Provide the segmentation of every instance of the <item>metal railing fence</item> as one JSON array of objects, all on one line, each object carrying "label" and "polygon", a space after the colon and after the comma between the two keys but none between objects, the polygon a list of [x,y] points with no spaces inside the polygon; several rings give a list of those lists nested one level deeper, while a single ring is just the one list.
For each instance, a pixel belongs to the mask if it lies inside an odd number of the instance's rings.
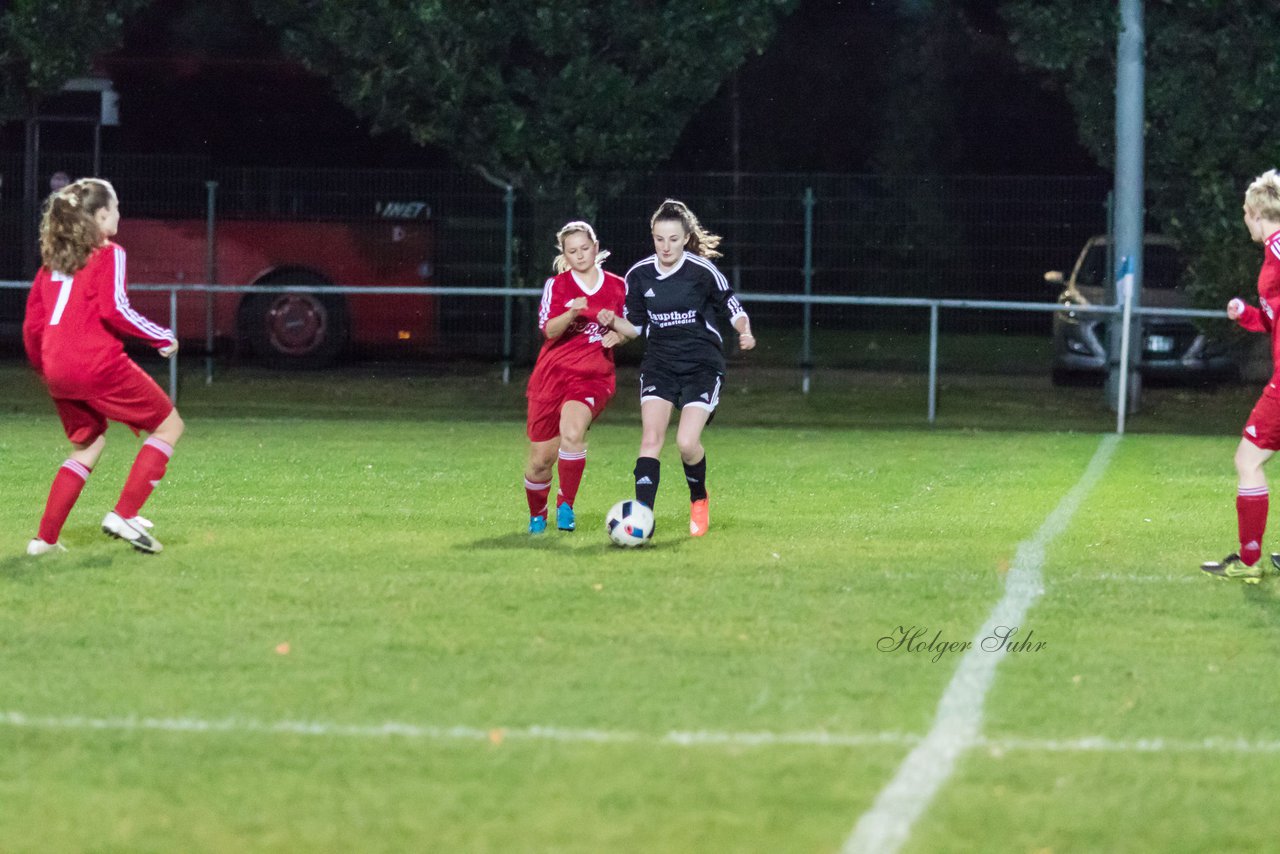
[{"label": "metal railing fence", "polygon": [[[609,268],[622,273],[629,264],[652,253],[648,219],[664,197],[686,201],[708,229],[723,236],[721,267],[737,289],[744,293],[806,293],[821,295],[906,296],[1034,301],[1049,296],[1043,271],[1069,266],[1087,238],[1106,231],[1106,180],[1075,177],[959,177],[808,174],[658,173],[647,175],[583,176],[581,189],[501,188],[463,170],[379,170],[227,168],[196,157],[147,157],[105,154],[100,172],[118,186],[124,215],[120,240],[127,247],[129,217],[203,220],[213,209],[216,220],[359,221],[378,219],[387,202],[419,204],[434,230],[434,281],[463,286],[539,287],[551,268],[556,227],[571,219],[591,220],[604,246],[615,253]],[[25,278],[33,272],[35,212],[23,210],[20,195],[21,155],[0,153],[0,278]],[[452,300],[449,320],[454,327],[486,326],[492,303],[479,297]],[[87,156],[42,152],[38,170],[42,178],[57,170],[86,175],[93,166]],[[857,328],[874,321],[851,305],[833,305],[825,323]],[[800,311],[773,304],[759,307],[769,325],[800,328]],[[1041,329],[1034,315],[1019,318],[1025,332]]]},{"label": "metal railing fence", "polygon": [[[928,319],[927,380],[926,419],[931,424],[936,422],[939,373],[939,345],[942,310],[988,311],[1040,314],[1064,311],[1064,307],[1057,303],[936,298],[784,294],[742,294],[742,301],[746,304],[853,307],[877,307],[926,310]],[[299,293],[342,295],[413,295],[443,297],[479,297],[491,300],[515,297],[534,298],[541,296],[541,289],[517,288],[486,288],[470,286],[436,287],[321,286],[314,285],[240,286],[175,283],[131,286],[131,290],[169,293],[169,328],[178,329],[178,293],[212,294]],[[1192,319],[1223,319],[1226,313],[1212,310],[1145,307],[1125,303],[1118,305],[1074,305],[1069,309],[1075,314],[1123,317],[1126,321],[1133,317],[1174,317]],[[796,360],[800,389],[804,394],[810,390],[814,363],[807,325]],[[178,358],[176,354],[168,363],[170,395],[176,403],[178,394]],[[1117,433],[1124,433],[1129,398],[1122,390],[1118,398]],[[1131,323],[1124,323],[1122,329],[1121,364],[1129,360]],[[31,285],[23,281],[0,281],[0,291],[27,290]],[[214,382],[213,359],[205,358],[205,383]],[[503,341],[502,354],[512,352],[511,340]],[[503,374],[504,382],[510,377],[509,364]],[[512,332],[509,328],[504,332],[508,339]]]}]

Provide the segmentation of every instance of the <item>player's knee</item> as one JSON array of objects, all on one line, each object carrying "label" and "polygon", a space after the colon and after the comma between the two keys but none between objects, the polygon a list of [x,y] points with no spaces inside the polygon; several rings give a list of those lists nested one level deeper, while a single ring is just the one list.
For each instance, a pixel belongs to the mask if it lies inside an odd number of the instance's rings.
[{"label": "player's knee", "polygon": [[1242,477],[1255,474],[1261,471],[1262,465],[1255,454],[1251,453],[1248,449],[1242,447],[1237,450],[1234,459],[1234,464],[1238,474]]},{"label": "player's knee", "polygon": [[171,445],[175,445],[185,431],[185,423],[175,408],[156,430],[153,435]]},{"label": "player's knee", "polygon": [[558,449],[553,442],[551,445],[535,445],[531,450],[528,466],[529,479],[537,482],[541,482],[549,477],[558,455]]},{"label": "player's knee", "polygon": [[104,433],[89,442],[72,442],[72,449],[71,458],[91,468],[95,465],[105,446],[106,440]]},{"label": "player's knee", "polygon": [[662,449],[664,437],[660,434],[643,434],[640,447],[640,456],[658,457]]},{"label": "player's knee", "polygon": [[700,459],[703,453],[699,438],[695,437],[685,437],[677,436],[677,443],[682,459],[688,462],[695,462]]},{"label": "player's knee", "polygon": [[1261,466],[1255,464],[1251,461],[1243,461],[1238,459],[1236,462],[1236,468],[1239,482],[1246,484],[1252,484],[1264,477],[1262,471]]}]

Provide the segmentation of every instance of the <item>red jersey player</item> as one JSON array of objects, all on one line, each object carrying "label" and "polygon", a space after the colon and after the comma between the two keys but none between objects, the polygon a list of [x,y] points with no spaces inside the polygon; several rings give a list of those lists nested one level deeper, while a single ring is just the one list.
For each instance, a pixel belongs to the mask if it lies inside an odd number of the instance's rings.
[{"label": "red jersey player", "polygon": [[538,322],[545,339],[527,387],[528,407],[527,434],[531,444],[525,475],[525,489],[530,515],[529,532],[536,535],[546,530],[552,465],[558,461],[557,528],[570,532],[576,527],[573,506],[586,463],[586,434],[593,420],[600,415],[615,392],[615,372],[612,348],[622,341],[618,334],[599,321],[602,312],[621,315],[625,299],[625,282],[599,266],[610,253],[601,251],[593,229],[586,222],[574,221],[561,228],[556,237],[561,252],[555,260],[556,276],[545,283]]},{"label": "red jersey player", "polygon": [[[1247,420],[1234,459],[1238,475],[1237,512],[1240,549],[1221,560],[1202,564],[1202,570],[1226,578],[1239,578],[1251,583],[1258,582],[1264,573],[1259,563],[1269,507],[1269,490],[1262,467],[1280,447],[1280,285],[1280,175],[1273,169],[1256,178],[1246,191],[1244,206],[1244,221],[1252,240],[1264,245],[1264,259],[1257,283],[1260,307],[1254,307],[1237,298],[1229,301],[1227,315],[1249,331],[1264,332],[1270,334],[1275,371]],[[1280,555],[1271,554],[1271,563],[1280,570]]]},{"label": "red jersey player", "polygon": [[29,294],[23,330],[28,359],[47,386],[73,450],[54,478],[37,536],[27,545],[30,556],[64,549],[59,541],[60,531],[103,450],[108,419],[124,423],[136,433],[149,433],[133,464],[117,504],[102,520],[103,533],[122,539],[140,551],[155,553],[163,548],[150,532],[151,524],[137,514],[161,478],[185,425],[171,401],[153,380],[124,353],[123,337],[141,338],[168,358],[179,347],[173,333],[139,315],[130,306],[126,290],[125,251],[110,240],[117,232],[120,215],[117,196],[109,182],[82,178],[51,195],[45,203],[40,230],[42,265]]}]

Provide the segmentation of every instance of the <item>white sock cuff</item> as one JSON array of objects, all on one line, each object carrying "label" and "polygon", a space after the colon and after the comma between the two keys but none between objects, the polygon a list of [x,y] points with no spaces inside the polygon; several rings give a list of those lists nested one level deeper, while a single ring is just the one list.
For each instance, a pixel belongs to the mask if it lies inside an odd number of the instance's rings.
[{"label": "white sock cuff", "polygon": [[66,468],[83,479],[87,481],[91,471],[88,467],[76,460],[72,459],[68,459],[62,464],[62,468]]},{"label": "white sock cuff", "polygon": [[155,437],[150,437],[144,442],[144,446],[150,446],[163,453],[166,457],[171,458],[174,450],[173,447],[166,442]]},{"label": "white sock cuff", "polygon": [[524,480],[524,485],[526,489],[535,491],[548,490],[552,484],[550,480],[544,483],[535,483],[526,478]]},{"label": "white sock cuff", "polygon": [[560,460],[584,460],[587,455],[587,451],[585,449],[579,452],[567,452],[562,450],[557,452]]},{"label": "white sock cuff", "polygon": [[1266,497],[1269,493],[1268,486],[1265,485],[1260,487],[1253,487],[1249,488],[1243,487],[1238,487],[1238,495],[1242,497]]}]

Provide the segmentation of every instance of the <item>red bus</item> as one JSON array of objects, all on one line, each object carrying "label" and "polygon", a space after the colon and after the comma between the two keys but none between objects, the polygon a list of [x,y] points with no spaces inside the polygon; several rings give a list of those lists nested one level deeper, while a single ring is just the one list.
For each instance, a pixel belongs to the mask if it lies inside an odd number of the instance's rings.
[{"label": "red bus", "polygon": [[[417,202],[381,206],[385,219],[361,222],[341,221],[319,222],[259,220],[220,220],[215,227],[215,280],[221,285],[420,286],[432,284],[432,221],[407,217],[426,208]],[[213,333],[215,342],[249,348],[253,355],[272,365],[284,367],[318,367],[330,363],[347,349],[385,353],[422,353],[436,344],[438,316],[436,297],[424,295],[291,292],[283,293],[213,293]],[[205,220],[123,219],[117,240],[126,250],[130,284],[201,284],[207,280],[208,250]],[[180,340],[203,348],[207,338],[207,293],[179,292],[177,300],[177,333]],[[142,313],[168,325],[170,296],[166,291],[131,291],[131,302]]]}]

